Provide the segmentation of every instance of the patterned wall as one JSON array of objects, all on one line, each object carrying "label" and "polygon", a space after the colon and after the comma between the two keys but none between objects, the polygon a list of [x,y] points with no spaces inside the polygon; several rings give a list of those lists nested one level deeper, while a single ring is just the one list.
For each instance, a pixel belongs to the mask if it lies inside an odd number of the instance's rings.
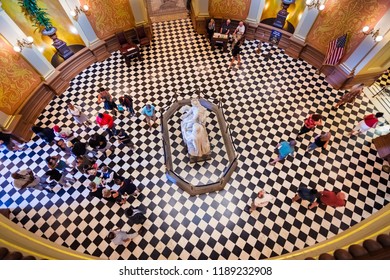
[{"label": "patterned wall", "polygon": [[349,38],[347,45],[346,54],[343,59],[344,61],[361,42],[366,37],[359,31],[366,25],[367,25],[373,28],[380,19],[390,7],[390,0],[328,0],[326,4],[325,10],[321,11],[318,17],[306,39],[307,43],[324,53],[326,53],[329,42],[347,32],[351,32]]},{"label": "patterned wall", "polygon": [[[56,52],[56,50],[52,45],[52,40],[47,36],[41,34],[24,15],[21,8],[18,3],[18,0],[1,1],[3,3],[2,7],[11,18],[27,36],[32,36],[34,39],[34,44],[43,50],[43,55],[48,59],[49,63]],[[38,0],[37,2],[38,6],[46,10],[53,25],[53,26],[57,28],[57,34],[58,38],[64,41],[69,45],[84,45],[84,44],[80,36],[71,32],[71,28],[74,27],[58,0],[53,0],[49,1],[45,0]]]},{"label": "patterned wall", "polygon": [[31,65],[26,62],[19,54],[14,51],[12,46],[0,35],[0,111],[12,116],[17,110],[21,104],[40,83],[41,81],[40,75],[33,69]]},{"label": "patterned wall", "polygon": [[104,38],[117,32],[123,30],[127,30],[135,26],[135,21],[129,0],[91,0],[87,1],[79,1],[83,4],[87,4],[90,8],[91,13],[88,13],[88,18],[96,33],[99,38]]},{"label": "patterned wall", "polygon": [[248,15],[251,3],[251,0],[209,0],[209,13],[211,17],[220,18],[227,18],[239,20],[245,20]]}]

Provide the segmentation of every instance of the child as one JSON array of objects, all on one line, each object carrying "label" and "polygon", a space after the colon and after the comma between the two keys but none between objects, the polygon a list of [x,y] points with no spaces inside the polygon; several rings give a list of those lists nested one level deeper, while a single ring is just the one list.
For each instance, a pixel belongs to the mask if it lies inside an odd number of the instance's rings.
[{"label": "child", "polygon": [[119,143],[123,144],[127,146],[131,149],[134,149],[134,145],[131,140],[129,135],[122,129],[121,129],[117,135],[117,136]]}]

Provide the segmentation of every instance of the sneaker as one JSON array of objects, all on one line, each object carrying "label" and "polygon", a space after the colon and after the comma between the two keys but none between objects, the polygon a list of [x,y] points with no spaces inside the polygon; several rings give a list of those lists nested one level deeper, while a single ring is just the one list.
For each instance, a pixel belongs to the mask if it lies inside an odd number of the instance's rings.
[{"label": "sneaker", "polygon": [[245,206],[244,211],[249,214],[251,214],[250,206],[246,205],[248,206]]}]

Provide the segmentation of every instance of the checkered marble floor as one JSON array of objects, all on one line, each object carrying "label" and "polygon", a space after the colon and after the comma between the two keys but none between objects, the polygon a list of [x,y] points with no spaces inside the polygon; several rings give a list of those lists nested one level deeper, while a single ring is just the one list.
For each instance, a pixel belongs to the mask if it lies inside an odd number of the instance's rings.
[{"label": "checkered marble floor", "polygon": [[[29,167],[41,176],[46,170],[45,157],[61,153],[57,147],[45,145],[36,137],[28,145],[30,149],[14,154],[7,152],[1,154],[0,207],[12,208],[12,221],[31,232],[74,250],[106,259],[262,259],[288,253],[323,241],[364,220],[389,202],[389,175],[382,170],[383,160],[378,157],[372,139],[379,134],[374,130],[355,138],[348,137],[347,133],[364,115],[376,111],[368,98],[364,97],[336,111],[331,107],[342,94],[328,85],[323,76],[315,73],[315,68],[303,61],[292,59],[279,49],[269,59],[255,53],[258,41],[246,42],[242,52],[242,69],[228,70],[230,54],[217,49],[213,52],[204,37],[194,32],[189,19],[154,24],[154,40],[151,48],[142,50],[143,61],[134,60],[128,67],[117,51],[107,61],[96,63],[78,75],[64,94],[52,100],[37,121],[38,125],[51,127],[55,124],[71,127],[80,138],[86,139],[99,128],[83,129],[74,124],[65,108],[67,102],[72,102],[84,108],[93,118],[102,108],[96,101],[96,91],[102,83],[116,98],[123,93],[129,93],[133,96],[137,113],[148,102],[155,104],[158,109],[167,106],[174,90],[188,96],[198,88],[204,89],[211,98],[223,98],[223,107],[239,156],[239,166],[223,191],[191,197],[166,179],[161,136],[158,128],[149,132],[141,116],[130,118],[126,112],[116,119],[116,125],[130,132],[136,147],[134,151],[118,146],[114,154],[107,159],[99,158],[99,164],[107,164],[123,176],[132,178],[142,190],[138,197],[129,199],[129,204],[147,208],[146,234],[135,238],[127,247],[114,245],[104,240],[109,230],[117,226],[126,230],[130,229],[124,211],[129,205],[119,206],[95,198],[89,199],[87,186],[90,179],[79,173],[75,175],[77,182],[70,188],[55,187],[55,194],[30,190],[18,191],[11,184],[10,174],[19,169]],[[306,203],[292,203],[291,199],[301,185],[323,189],[338,189],[348,194],[346,207],[336,208],[322,206],[309,211]],[[279,142],[298,138],[295,156],[273,166],[267,163],[275,157],[274,148]],[[275,202],[249,215],[243,210],[261,187],[276,198]],[[306,116],[314,112],[324,114],[324,126],[297,138],[297,134]],[[306,152],[307,146],[321,130],[333,132],[329,148],[325,151]],[[174,123],[169,131],[177,137],[181,134]],[[220,163],[216,156],[209,164],[214,167]],[[181,156],[183,147],[177,147],[177,153]],[[177,166],[185,165],[185,158],[181,157],[182,161]]]}]

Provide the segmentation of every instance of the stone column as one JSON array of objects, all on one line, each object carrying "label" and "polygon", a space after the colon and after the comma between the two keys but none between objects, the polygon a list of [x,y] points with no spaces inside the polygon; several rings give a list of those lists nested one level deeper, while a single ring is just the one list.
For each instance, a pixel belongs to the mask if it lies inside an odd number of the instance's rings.
[{"label": "stone column", "polygon": [[246,19],[246,21],[248,29],[246,32],[246,37],[250,40],[251,40],[255,39],[255,35],[257,27],[260,22],[261,16],[265,6],[265,0],[261,0],[255,1],[252,0],[248,15]]},{"label": "stone column", "polygon": [[[54,73],[55,69],[35,46],[34,43],[31,48],[27,47],[23,47],[21,54],[36,70],[43,78],[43,79],[47,79],[50,75]],[[16,46],[17,44],[17,40],[21,40],[26,38],[27,36],[13,21],[0,6],[0,33],[11,45]]]},{"label": "stone column", "polygon": [[147,0],[129,0],[131,8],[132,9],[136,25],[144,25],[148,23],[149,23],[149,19],[147,10],[146,1]]},{"label": "stone column", "polygon": [[208,10],[209,0],[192,0],[191,3],[191,12],[190,10],[191,15],[191,19],[194,26],[194,29],[200,34],[206,34],[206,28],[207,20],[210,16]]},{"label": "stone column", "polygon": [[[42,77],[43,80],[47,80],[56,73],[55,69],[35,46],[33,43],[31,47],[23,47],[22,51],[19,55],[23,56]],[[0,4],[0,34],[13,46],[17,46],[17,40],[24,40],[27,36],[16,24],[1,7],[1,1]],[[10,115],[4,113],[0,111],[0,125],[10,131],[13,131],[20,121],[22,117],[20,114]]]},{"label": "stone column", "polygon": [[306,7],[298,24],[294,32],[293,36],[290,37],[290,46],[286,49],[286,53],[290,56],[298,59],[302,50],[305,45],[305,41],[308,34],[311,28],[320,12],[316,8],[309,9]]},{"label": "stone column", "polygon": [[[81,8],[80,0],[58,0],[66,12],[69,18],[74,25],[75,28],[85,44],[94,54],[94,55],[98,61],[102,61],[110,56],[110,54],[107,50],[105,42],[99,39],[93,29],[88,19],[87,15],[83,12],[78,13],[74,19],[70,13],[76,9],[76,7]],[[85,13],[92,13],[94,12],[89,10]]]}]

